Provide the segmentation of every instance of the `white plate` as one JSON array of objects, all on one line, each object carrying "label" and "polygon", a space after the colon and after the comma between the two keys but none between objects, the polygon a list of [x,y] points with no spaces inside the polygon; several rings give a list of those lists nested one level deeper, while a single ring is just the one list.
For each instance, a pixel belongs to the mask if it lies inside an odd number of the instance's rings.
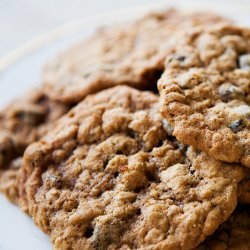
[{"label": "white plate", "polygon": [[[39,83],[41,68],[45,61],[61,49],[74,41],[87,36],[94,31],[97,27],[110,24],[134,19],[150,10],[156,9],[160,9],[167,4],[161,5],[154,5],[118,10],[114,12],[76,21],[65,25],[38,37],[27,43],[0,59],[0,106],[2,106],[14,98],[26,92],[26,90]],[[0,250],[46,250],[52,248],[48,237],[41,232],[33,223],[31,219],[23,213],[16,207],[11,204],[0,194]],[[190,1],[178,3],[178,1],[168,1],[172,4],[170,6],[178,7],[184,10],[210,10],[234,19],[238,23],[246,26],[250,26],[250,5],[245,1],[239,2],[227,0],[226,4],[222,2],[211,4],[211,1]]]}]

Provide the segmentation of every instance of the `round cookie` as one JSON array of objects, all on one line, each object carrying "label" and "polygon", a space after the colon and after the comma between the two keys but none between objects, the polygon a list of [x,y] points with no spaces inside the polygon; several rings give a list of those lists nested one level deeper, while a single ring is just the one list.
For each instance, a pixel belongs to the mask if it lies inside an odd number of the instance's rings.
[{"label": "round cookie", "polygon": [[22,163],[22,156],[25,149],[30,143],[39,139],[48,129],[49,124],[68,111],[69,107],[63,104],[50,100],[46,97],[44,95],[40,89],[31,91],[21,98],[20,98],[12,103],[0,112],[0,191],[4,193],[13,203],[18,203],[18,183],[19,169]]},{"label": "round cookie", "polygon": [[196,148],[205,152],[216,159],[228,162],[240,162],[245,166],[250,167],[250,55],[250,30],[228,25],[220,25],[210,28],[197,30],[188,34],[173,51],[171,55],[167,57],[165,63],[166,69],[164,74],[157,84],[161,95],[161,110],[162,114],[174,128],[173,132],[177,139]]},{"label": "round cookie", "polygon": [[21,197],[29,205],[29,212],[38,226],[46,233],[50,235],[55,249],[186,249],[192,249],[204,240],[216,230],[220,224],[227,220],[235,208],[237,201],[237,185],[244,177],[244,171],[242,167],[217,161],[200,152],[181,144],[173,137],[168,135],[168,125],[158,112],[159,97],[149,92],[143,92],[124,86],[119,86],[88,97],[59,121],[55,127],[44,137],[40,141],[29,146],[25,153],[22,174],[25,189],[21,190]]},{"label": "round cookie", "polygon": [[220,227],[216,232],[197,248],[197,250],[224,250],[228,249],[233,250],[248,250],[250,245],[250,206],[238,206],[231,217],[224,223]]},{"label": "round cookie", "polygon": [[80,43],[67,50],[49,62],[45,67],[43,73],[43,87],[46,94],[52,99],[58,100],[65,102],[75,103],[80,101],[89,94],[94,93],[106,88],[118,85],[129,85],[141,89],[156,89],[156,83],[160,76],[163,70],[165,56],[168,52],[168,48],[178,40],[179,33],[190,28],[228,21],[223,18],[211,13],[183,13],[173,10],[169,10],[153,14],[150,14],[130,24],[112,26],[110,27],[101,29],[93,35],[87,40]]}]

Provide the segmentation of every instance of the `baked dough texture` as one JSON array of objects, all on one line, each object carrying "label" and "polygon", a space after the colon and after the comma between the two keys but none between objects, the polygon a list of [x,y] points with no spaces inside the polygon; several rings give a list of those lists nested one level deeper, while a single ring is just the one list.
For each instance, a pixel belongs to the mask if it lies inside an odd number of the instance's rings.
[{"label": "baked dough texture", "polygon": [[196,249],[198,250],[248,250],[250,247],[250,206],[238,206],[231,217],[226,222],[221,225],[214,235],[210,237]]},{"label": "baked dough texture", "polygon": [[166,121],[162,118],[158,111],[159,97],[153,93],[140,91],[124,86],[118,86],[88,97],[65,116],[61,118],[50,132],[38,142],[29,146],[25,153],[23,166],[22,179],[25,183],[24,188],[20,193],[24,203],[29,207],[29,213],[33,218],[37,226],[50,236],[55,249],[193,249],[215,231],[223,222],[227,220],[237,205],[237,185],[244,177],[244,170],[242,166],[229,164],[214,160],[205,154],[180,143],[168,132],[169,128]]},{"label": "baked dough texture", "polygon": [[48,99],[39,88],[28,92],[27,94],[10,104],[0,112],[0,191],[4,193],[13,203],[18,203],[18,180],[19,170],[22,164],[22,156],[26,147],[31,143],[37,140],[46,133],[52,121],[53,121],[64,114],[69,110],[69,107],[65,105]]},{"label": "baked dough texture", "polygon": [[45,92],[50,98],[64,102],[71,103],[79,102],[89,94],[97,92],[104,89],[118,85],[129,85],[141,89],[156,89],[156,83],[160,76],[164,68],[164,60],[170,47],[174,45],[184,31],[192,28],[211,25],[217,23],[225,22],[229,23],[229,21],[219,16],[205,12],[193,13],[184,13],[173,10],[159,12],[150,14],[130,24],[121,25],[116,25],[101,29],[88,39],[76,45],[65,51],[49,62],[45,67],[43,73],[43,88]]},{"label": "baked dough texture", "polygon": [[212,28],[202,29],[191,32],[180,43],[166,59],[165,64],[166,68],[164,74],[157,84],[161,95],[161,110],[162,114],[174,128],[173,133],[177,139],[198,149],[205,152],[213,158],[227,162],[241,163],[247,167],[250,167],[250,55],[250,30],[230,25],[220,24]]}]

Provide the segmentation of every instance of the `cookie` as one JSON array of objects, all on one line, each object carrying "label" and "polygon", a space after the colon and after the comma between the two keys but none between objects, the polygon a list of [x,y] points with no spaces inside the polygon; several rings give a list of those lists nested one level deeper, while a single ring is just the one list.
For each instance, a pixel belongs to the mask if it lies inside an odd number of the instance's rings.
[{"label": "cookie", "polygon": [[245,177],[241,182],[238,187],[238,201],[243,204],[250,204],[250,169],[246,168],[248,169],[245,169]]},{"label": "cookie", "polygon": [[22,156],[25,149],[30,143],[39,139],[48,129],[49,124],[68,111],[69,107],[63,104],[50,100],[43,94],[41,90],[32,90],[23,97],[15,101],[3,110],[0,113],[0,191],[4,193],[12,202],[17,203],[18,197],[18,184],[17,179],[22,161]]},{"label": "cookie", "polygon": [[250,206],[239,206],[234,212],[230,219],[221,225],[214,235],[210,237],[203,243],[196,250],[224,250],[228,249],[233,250],[249,250],[250,248]]},{"label": "cookie", "polygon": [[44,137],[40,141],[29,146],[25,152],[22,170],[22,180],[26,182],[20,196],[28,203],[29,211],[37,226],[50,235],[55,249],[191,249],[195,247],[216,230],[220,224],[227,220],[235,208],[237,201],[237,185],[244,177],[243,167],[229,164],[214,160],[206,155],[180,143],[168,133],[168,125],[158,112],[159,97],[153,93],[140,91],[124,86],[118,86],[88,97],[59,121],[55,127]]},{"label": "cookie", "polygon": [[22,157],[18,157],[18,158],[13,159],[6,167],[5,169],[0,168],[0,192],[2,192],[11,202],[15,204],[19,204],[19,198],[18,187],[19,183],[18,179],[20,175],[20,171],[22,162]]},{"label": "cookie", "polygon": [[64,102],[76,103],[89,94],[94,93],[106,88],[118,85],[129,85],[141,89],[156,89],[156,83],[162,73],[164,66],[164,59],[168,51],[168,47],[173,44],[178,40],[178,33],[191,27],[203,26],[215,23],[228,21],[214,14],[206,13],[194,13],[188,14],[170,10],[154,14],[150,14],[141,19],[130,24],[112,26],[108,28],[103,28],[86,40],[72,47],[56,57],[45,66],[43,73],[43,87],[45,92],[50,98]]},{"label": "cookie", "polygon": [[167,119],[174,129],[173,133],[177,139],[198,149],[219,160],[235,163],[241,162],[245,166],[250,167],[250,65],[250,30],[229,25],[219,25],[213,28],[201,29],[198,31],[192,32],[186,36],[167,58],[165,63],[166,69],[164,74],[157,84],[161,95],[161,111],[163,116]]}]

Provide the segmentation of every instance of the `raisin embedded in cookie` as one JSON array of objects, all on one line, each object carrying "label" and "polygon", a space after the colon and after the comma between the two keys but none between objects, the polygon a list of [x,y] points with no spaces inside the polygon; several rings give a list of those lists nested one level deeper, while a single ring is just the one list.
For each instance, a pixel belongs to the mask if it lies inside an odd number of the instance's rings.
[{"label": "raisin embedded in cookie", "polygon": [[21,98],[10,104],[10,105],[0,112],[0,191],[4,193],[13,203],[18,203],[18,183],[19,169],[21,165],[23,152],[28,145],[41,137],[48,129],[49,124],[68,111],[69,107],[63,104],[50,100],[46,97],[44,95],[41,90],[33,90]]},{"label": "raisin embedded in cookie", "polygon": [[55,249],[191,249],[195,247],[216,230],[221,223],[228,219],[237,204],[237,184],[244,178],[243,167],[220,162],[179,143],[174,137],[168,135],[168,126],[158,112],[158,96],[148,92],[143,92],[124,86],[119,86],[88,97],[59,121],[53,130],[38,142],[29,146],[25,153],[22,171],[22,180],[26,182],[20,196],[28,203],[29,211],[35,222],[42,230],[51,236]]},{"label": "raisin embedded in cookie", "polygon": [[217,159],[228,162],[240,162],[245,166],[250,167],[250,30],[233,26],[223,25],[218,25],[217,27],[196,31],[188,35],[181,43],[166,60],[166,69],[164,74],[158,83],[161,97],[161,110],[163,115],[174,128],[173,134],[182,142],[191,145]]},{"label": "raisin embedded in cookie", "polygon": [[250,249],[250,206],[238,206],[231,217],[224,223],[220,227],[216,232],[197,248],[197,250],[218,250],[222,249],[222,250],[226,249],[235,250],[246,250]]},{"label": "raisin embedded in cookie", "polygon": [[126,84],[141,89],[156,89],[156,83],[162,73],[164,64],[164,59],[168,50],[167,48],[178,39],[178,33],[191,27],[203,26],[215,23],[228,21],[214,14],[206,13],[181,13],[173,10],[169,10],[161,13],[151,14],[131,24],[113,26],[109,28],[104,28],[100,30],[87,40],[67,50],[46,65],[43,74],[44,90],[50,98],[66,102],[75,103],[81,100],[87,95],[109,87]]}]

